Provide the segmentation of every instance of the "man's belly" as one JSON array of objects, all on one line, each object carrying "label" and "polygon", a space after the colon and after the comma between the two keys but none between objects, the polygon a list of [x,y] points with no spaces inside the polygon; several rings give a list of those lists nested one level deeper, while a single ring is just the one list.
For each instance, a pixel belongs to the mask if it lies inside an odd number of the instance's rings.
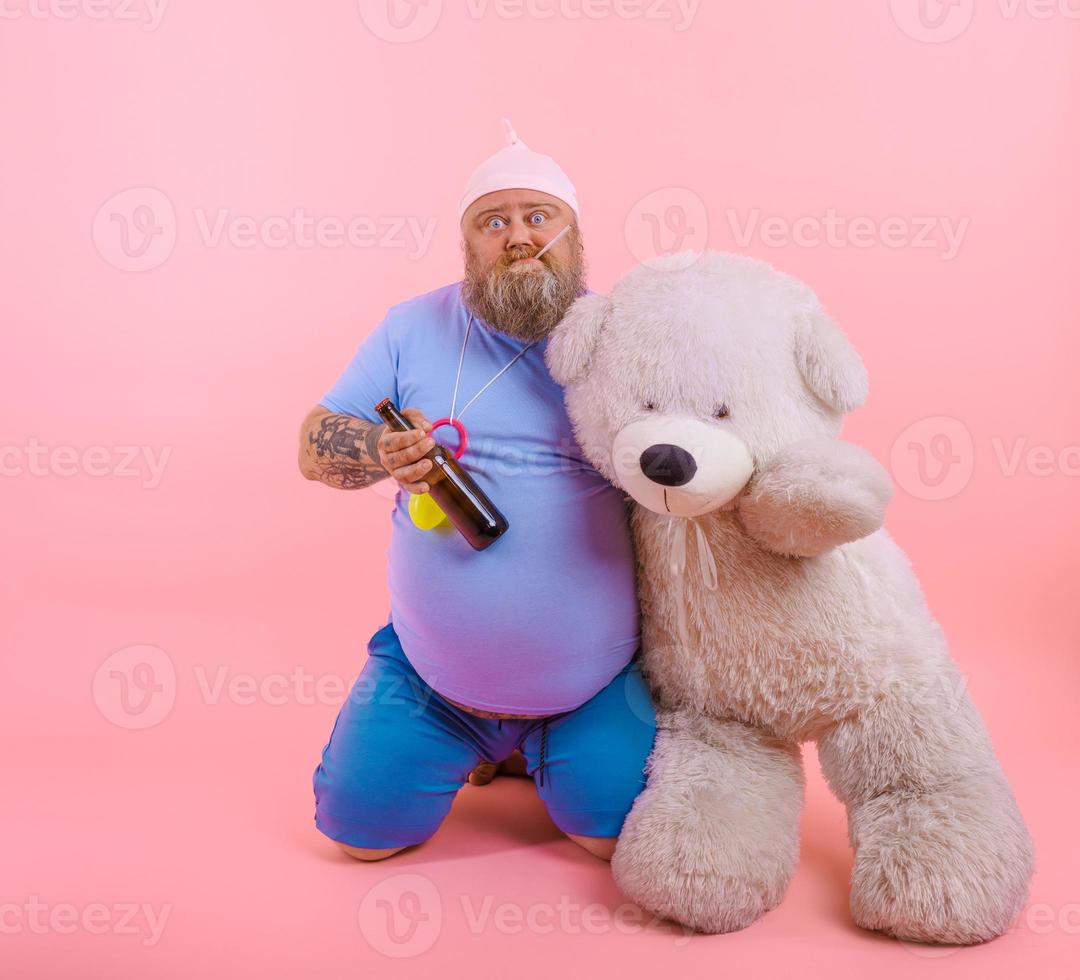
[{"label": "man's belly", "polygon": [[464,707],[492,713],[540,716],[574,709],[604,687],[633,656],[641,642],[633,549],[621,494],[607,486],[561,495],[520,492],[495,500],[510,520],[509,531],[485,551],[475,552],[453,527],[424,532],[414,526],[401,506],[395,511],[389,570],[392,615],[404,652],[422,678],[440,694]]}]

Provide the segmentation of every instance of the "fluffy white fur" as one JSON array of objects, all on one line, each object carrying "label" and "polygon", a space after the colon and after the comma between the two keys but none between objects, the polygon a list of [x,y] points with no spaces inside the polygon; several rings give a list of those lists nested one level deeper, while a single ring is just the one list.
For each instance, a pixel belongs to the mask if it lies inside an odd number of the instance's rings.
[{"label": "fluffy white fur", "polygon": [[[617,883],[643,907],[709,933],[743,928],[781,900],[796,864],[803,783],[798,743],[814,739],[828,783],[847,808],[855,856],[850,907],[857,924],[909,940],[965,944],[985,941],[1005,931],[1025,903],[1033,856],[1029,836],[984,729],[904,554],[880,526],[892,486],[883,469],[866,452],[837,440],[842,414],[862,404],[868,388],[862,361],[805,285],[749,258],[714,253],[684,254],[643,264],[623,278],[610,295],[579,299],[549,340],[547,359],[553,375],[563,386],[578,441],[595,466],[636,500],[632,521],[638,558],[645,670],[658,706],[659,729],[646,787],[626,821],[612,864]],[[709,551],[688,547],[681,588],[674,588],[668,524],[697,521]],[[640,452],[652,425],[663,453],[678,447],[679,465],[649,468]],[[750,479],[732,491],[735,439],[753,460]],[[633,450],[618,457],[612,451],[631,425]],[[679,443],[671,419],[694,420]],[[680,593],[686,604],[684,645],[676,606]],[[716,588],[708,587],[710,553],[716,568]]]}]

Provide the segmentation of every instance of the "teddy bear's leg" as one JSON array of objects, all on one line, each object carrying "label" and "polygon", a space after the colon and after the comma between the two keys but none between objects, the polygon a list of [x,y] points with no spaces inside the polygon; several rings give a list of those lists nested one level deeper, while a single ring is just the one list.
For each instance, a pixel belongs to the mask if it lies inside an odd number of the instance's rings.
[{"label": "teddy bear's leg", "polygon": [[1026,827],[992,750],[983,722],[968,698],[959,673],[949,664],[932,672],[908,675],[870,709],[836,726],[819,742],[819,756],[830,785],[848,808],[850,839],[855,852],[851,898],[852,915],[858,925],[911,941],[970,944],[986,941],[1006,931],[1025,903],[1032,866],[1032,847]]},{"label": "teddy bear's leg", "polygon": [[625,821],[611,864],[618,886],[643,908],[704,933],[732,932],[750,924],[782,899],[798,858],[798,819],[802,806],[804,779],[798,746],[738,722],[713,720],[689,711],[657,711],[658,733],[648,765],[649,781]]}]

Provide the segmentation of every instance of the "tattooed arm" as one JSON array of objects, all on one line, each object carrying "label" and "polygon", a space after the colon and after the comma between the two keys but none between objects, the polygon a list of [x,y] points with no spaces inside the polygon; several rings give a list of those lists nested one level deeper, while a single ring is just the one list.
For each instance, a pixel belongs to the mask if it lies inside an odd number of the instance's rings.
[{"label": "tattooed arm", "polygon": [[351,416],[331,412],[320,404],[309,413],[300,428],[299,467],[305,477],[338,489],[363,489],[391,474],[409,493],[425,493],[429,487],[421,479],[432,464],[422,457],[435,443],[422,433],[431,425],[419,409],[405,408],[402,414],[421,428],[402,433],[389,431],[385,424],[377,424]]}]

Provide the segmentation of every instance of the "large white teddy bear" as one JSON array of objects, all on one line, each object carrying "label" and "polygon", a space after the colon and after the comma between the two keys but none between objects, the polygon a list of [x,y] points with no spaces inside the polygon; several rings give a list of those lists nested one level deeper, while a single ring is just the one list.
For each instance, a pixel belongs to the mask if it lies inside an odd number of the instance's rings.
[{"label": "large white teddy bear", "polygon": [[612,863],[616,882],[640,906],[705,932],[744,928],[781,900],[796,865],[804,780],[798,743],[815,740],[827,782],[847,807],[854,860],[850,909],[858,925],[910,940],[967,944],[988,940],[1006,930],[1025,903],[1033,860],[1029,836],[984,728],[903,552],[879,525],[892,486],[870,454],[837,439],[843,414],[864,402],[868,385],[862,361],[807,286],[751,258],[707,252],[662,257],[632,270],[606,295],[580,297],[549,339],[547,359],[552,375],[563,385],[577,440],[594,466],[635,500],[632,517],[642,614],[644,668],[658,707],[658,733],[646,787],[626,820]]}]

